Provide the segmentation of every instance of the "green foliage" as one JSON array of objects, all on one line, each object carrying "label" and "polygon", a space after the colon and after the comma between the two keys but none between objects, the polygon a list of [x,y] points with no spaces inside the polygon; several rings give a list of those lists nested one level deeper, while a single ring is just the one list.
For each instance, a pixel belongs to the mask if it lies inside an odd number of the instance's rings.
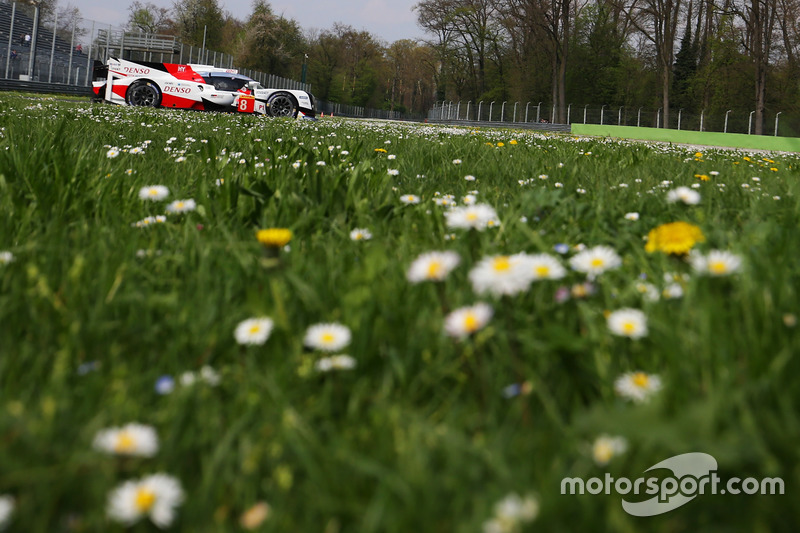
[{"label": "green foliage", "polygon": [[[504,130],[475,130],[363,121],[299,121],[31,100],[5,94],[0,99],[0,248],[15,258],[0,267],[0,490],[16,499],[10,531],[124,531],[106,516],[107,494],[121,482],[160,471],[177,477],[187,495],[172,529],[179,531],[240,531],[239,515],[262,499],[273,509],[260,531],[478,532],[508,492],[536,493],[542,509],[530,531],[784,531],[797,524],[798,461],[800,346],[796,325],[800,264],[796,231],[800,218],[797,157],[684,148]],[[636,518],[623,513],[619,495],[560,495],[564,476],[635,478],[660,460],[694,450],[716,456],[722,478],[780,476],[786,482],[786,496],[704,495],[661,517]],[[484,256],[519,253],[552,253],[558,243],[611,246],[622,256],[622,267],[598,276],[593,294],[561,300],[554,296],[587,280],[572,270],[560,281],[538,281],[525,293],[497,298],[474,293],[468,273]],[[698,224],[708,239],[697,248],[732,250],[744,260],[743,271],[721,279],[695,275],[683,259],[645,252],[643,238],[655,226],[680,219]],[[152,458],[116,458],[91,448],[98,430],[135,421],[156,427],[161,445]],[[318,322],[341,322],[353,331],[347,351],[358,363],[353,370],[325,373],[313,369],[323,354],[303,347],[304,330]],[[459,204],[472,191],[498,212],[500,226],[478,232],[452,229],[434,200],[451,193]],[[405,272],[417,255],[433,250],[455,250],[462,263],[441,283],[409,284]],[[442,333],[447,311],[481,300],[491,303],[495,313],[487,327],[462,340]],[[632,404],[615,395],[614,379],[633,369],[660,375],[664,389],[647,404]],[[644,309],[651,333],[638,341],[611,335],[603,314],[623,307]],[[269,315],[276,325],[264,346],[238,345],[232,335],[239,321]],[[683,298],[646,301],[635,285],[643,278],[661,288],[666,272],[686,273]],[[587,450],[601,433],[625,436],[630,448],[602,468]],[[288,227],[295,235],[271,262],[254,236],[263,227]],[[165,212],[167,201],[194,198],[197,209],[141,228],[134,223]],[[665,202],[667,188],[697,184],[703,201],[694,206]],[[185,384],[180,378],[207,365],[218,371],[221,382]],[[171,195],[159,203],[139,199],[142,186],[167,185]],[[153,387],[163,374],[178,381],[172,394],[159,395]],[[524,382],[528,394],[504,398],[505,386]],[[369,228],[372,240],[351,241],[353,228]],[[402,204],[402,194],[417,194],[420,204]]]}]

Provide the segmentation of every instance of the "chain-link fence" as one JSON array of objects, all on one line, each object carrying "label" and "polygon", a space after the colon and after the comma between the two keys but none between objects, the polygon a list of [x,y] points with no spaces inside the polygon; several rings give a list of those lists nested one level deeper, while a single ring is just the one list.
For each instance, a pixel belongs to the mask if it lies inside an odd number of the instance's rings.
[{"label": "chain-link fence", "polygon": [[[90,85],[95,60],[104,64],[110,56],[136,61],[201,64],[227,68],[237,68],[232,55],[182,43],[174,36],[141,33],[86,19],[59,20],[57,14],[43,18],[37,5],[0,0],[0,77],[6,79],[32,81],[79,86]],[[311,90],[311,85],[248,69],[238,69],[240,73],[255,79],[268,88]]]},{"label": "chain-link fence", "polygon": [[[754,111],[728,110],[722,113],[708,113],[703,110],[699,114],[686,112],[682,109],[671,109],[665,123],[663,109],[659,109],[600,106],[576,106],[571,104],[567,106],[565,124],[594,124],[617,125],[685,130],[753,134],[757,131]],[[539,102],[459,102],[445,101],[436,103],[427,115],[429,120],[463,122],[488,122],[512,125],[516,123],[559,123],[557,108],[550,104]],[[800,136],[800,120],[796,117],[784,114],[778,110],[766,109],[764,116],[762,135],[791,136]]]}]

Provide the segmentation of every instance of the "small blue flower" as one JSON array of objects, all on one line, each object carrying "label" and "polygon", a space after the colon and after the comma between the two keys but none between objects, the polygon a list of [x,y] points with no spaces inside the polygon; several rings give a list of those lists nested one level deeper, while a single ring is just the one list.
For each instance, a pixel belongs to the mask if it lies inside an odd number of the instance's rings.
[{"label": "small blue flower", "polygon": [[170,394],[174,389],[175,385],[175,381],[170,375],[164,375],[159,377],[155,384],[155,389],[158,394],[163,395]]},{"label": "small blue flower", "polygon": [[98,370],[100,366],[100,361],[91,361],[82,364],[77,368],[77,373],[82,376],[94,371]]},{"label": "small blue flower", "polygon": [[554,246],[554,249],[557,253],[561,254],[565,254],[569,252],[570,248],[570,246],[566,244],[562,243],[559,243]]}]

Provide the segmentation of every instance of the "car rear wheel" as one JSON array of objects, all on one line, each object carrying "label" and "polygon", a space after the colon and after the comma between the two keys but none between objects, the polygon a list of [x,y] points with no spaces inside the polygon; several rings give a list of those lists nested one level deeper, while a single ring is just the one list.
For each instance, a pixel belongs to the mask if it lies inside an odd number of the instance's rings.
[{"label": "car rear wheel", "polygon": [[298,109],[298,104],[291,94],[283,92],[279,92],[270,96],[268,100],[269,110],[270,115],[274,117],[295,117]]},{"label": "car rear wheel", "polygon": [[126,100],[129,105],[136,106],[141,106],[158,107],[161,102],[161,92],[157,86],[149,81],[141,80],[133,83],[129,88],[126,94]]}]

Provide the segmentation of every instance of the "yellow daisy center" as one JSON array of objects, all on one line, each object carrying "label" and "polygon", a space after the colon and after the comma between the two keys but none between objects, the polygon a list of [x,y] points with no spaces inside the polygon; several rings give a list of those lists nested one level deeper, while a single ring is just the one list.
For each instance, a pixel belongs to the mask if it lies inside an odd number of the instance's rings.
[{"label": "yellow daisy center", "polygon": [[472,212],[468,213],[467,212],[466,219],[471,222],[477,220],[478,216],[476,213]]},{"label": "yellow daisy center", "polygon": [[333,334],[329,332],[325,332],[321,337],[322,342],[326,344],[329,344],[333,342],[335,338]]},{"label": "yellow daisy center", "polygon": [[442,271],[442,264],[438,261],[432,261],[428,266],[427,273],[427,277],[432,278],[436,278],[440,276]]},{"label": "yellow daisy center", "polygon": [[127,431],[123,431],[118,435],[117,440],[115,444],[114,449],[117,453],[123,453],[128,452],[135,448],[135,440],[133,436]]},{"label": "yellow daisy center", "polygon": [[641,372],[635,372],[632,377],[632,381],[634,385],[640,388],[646,388],[649,382],[649,378],[646,373]]},{"label": "yellow daisy center", "polygon": [[604,262],[602,258],[593,258],[590,264],[593,268],[597,268],[603,266]]},{"label": "yellow daisy center", "polygon": [[630,321],[629,321],[622,324],[622,329],[625,334],[632,334],[636,329],[636,324]]},{"label": "yellow daisy center", "polygon": [[254,325],[249,328],[249,333],[252,335],[258,333],[261,329],[262,328],[258,325]]},{"label": "yellow daisy center", "polygon": [[155,189],[150,189],[149,192],[150,195],[153,196],[158,195],[158,193],[159,191]]},{"label": "yellow daisy center", "polygon": [[142,513],[145,513],[149,511],[155,503],[156,497],[155,493],[150,490],[143,488],[138,488],[136,492],[135,499],[134,503],[137,510]]},{"label": "yellow daisy center", "polygon": [[541,277],[545,277],[545,276],[549,275],[550,271],[549,267],[545,265],[539,265],[541,266],[537,266],[535,270],[537,275]]},{"label": "yellow daisy center", "polygon": [[473,332],[477,330],[479,326],[479,323],[477,317],[471,311],[465,315],[464,320],[464,329],[468,332]]},{"label": "yellow daisy center", "polygon": [[715,274],[723,274],[727,272],[728,268],[725,262],[719,261],[715,261],[709,263],[708,267],[711,272]]},{"label": "yellow daisy center", "polygon": [[604,442],[596,445],[594,449],[594,456],[597,461],[601,463],[606,463],[610,461],[614,454],[613,447]]},{"label": "yellow daisy center", "polygon": [[502,272],[509,270],[511,267],[511,262],[507,256],[502,256],[494,259],[493,268],[495,271]]}]

